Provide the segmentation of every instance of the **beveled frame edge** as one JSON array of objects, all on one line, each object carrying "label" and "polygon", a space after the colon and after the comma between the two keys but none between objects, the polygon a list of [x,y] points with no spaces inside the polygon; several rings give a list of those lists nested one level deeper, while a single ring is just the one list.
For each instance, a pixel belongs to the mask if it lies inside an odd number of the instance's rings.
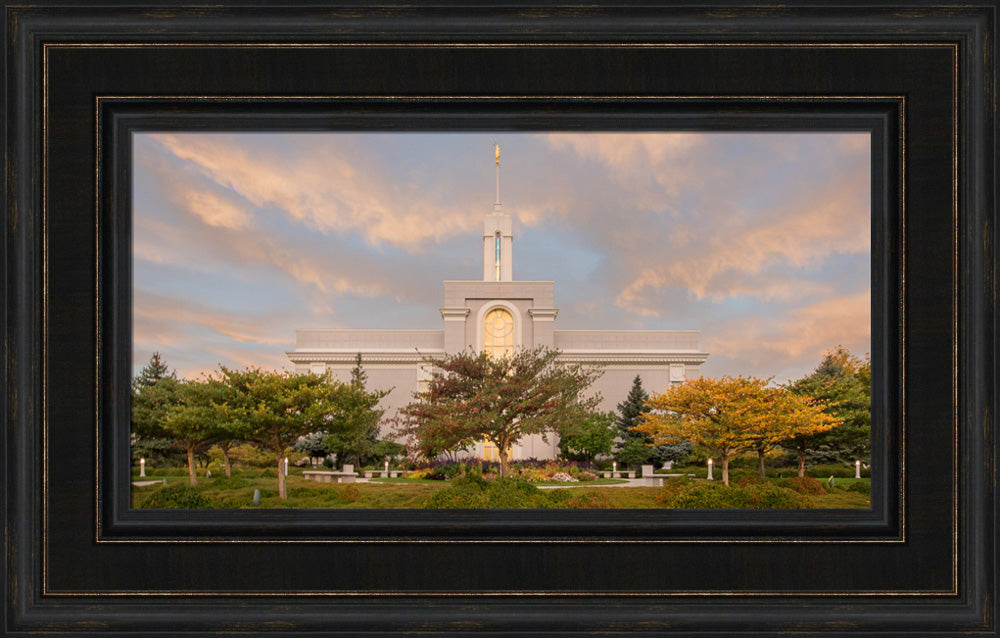
[{"label": "beveled frame edge", "polygon": [[[965,23],[967,30],[958,38],[964,45],[960,124],[961,164],[967,168],[956,187],[963,196],[958,243],[969,249],[956,254],[956,263],[966,275],[960,296],[961,348],[956,354],[960,378],[969,382],[958,388],[963,399],[961,415],[961,453],[986,479],[983,484],[959,485],[963,526],[958,541],[964,549],[960,573],[965,574],[956,604],[920,604],[920,613],[905,618],[906,601],[884,601],[865,608],[864,623],[827,627],[831,636],[873,635],[889,628],[931,634],[940,632],[978,634],[995,632],[1000,611],[996,596],[1000,575],[996,562],[998,498],[996,488],[996,402],[997,398],[996,287],[996,186],[996,7],[977,2],[987,15]],[[5,422],[7,426],[3,502],[6,532],[4,586],[8,594],[2,627],[19,633],[43,627],[52,632],[71,631],[73,627],[101,631],[117,629],[139,637],[138,616],[125,607],[104,606],[117,620],[80,623],[77,607],[43,605],[33,578],[38,564],[31,555],[32,519],[40,509],[34,486],[18,482],[15,463],[27,444],[38,440],[31,432],[14,431],[16,425],[39,409],[25,381],[37,368],[39,304],[30,293],[39,284],[34,274],[38,221],[24,212],[34,210],[40,197],[24,176],[37,176],[38,143],[27,132],[38,114],[31,110],[40,101],[23,83],[34,66],[30,46],[13,56],[15,38],[7,38],[6,175],[7,182],[5,355],[7,376]],[[447,621],[455,611],[428,601],[422,611],[399,603],[378,609],[384,628],[401,634],[419,616],[422,628],[475,635],[470,626]],[[477,616],[478,626],[506,627],[506,635],[525,635],[512,629],[525,611],[523,600],[510,605],[502,601]],[[191,626],[247,631],[247,623],[268,621],[270,607],[255,604],[248,614],[212,625],[205,611],[192,611]],[[625,603],[601,608],[607,634],[625,634],[646,607]],[[824,627],[815,613],[789,613],[779,602],[768,607],[785,633]],[[733,597],[729,612],[715,620],[715,627],[732,635],[746,629],[747,614],[743,611],[740,597]],[[589,616],[568,600],[533,608],[533,612],[564,613],[568,619]],[[645,625],[646,629],[692,634],[691,615],[678,614],[671,624]],[[300,629],[324,632],[324,625],[308,618],[329,613],[329,606],[312,606],[300,615]],[[341,627],[371,627],[347,609]],[[934,11],[919,3],[903,20]],[[155,609],[140,616],[153,620],[164,617],[164,611]],[[7,36],[13,32],[10,7],[6,7]],[[593,631],[593,626],[576,625],[578,631]]]},{"label": "beveled frame edge", "polygon": [[[874,432],[879,484],[868,511],[817,510],[806,512],[674,512],[659,524],[631,511],[619,512],[615,521],[592,521],[586,512],[509,512],[501,524],[480,513],[387,511],[378,516],[367,510],[321,512],[152,512],[128,508],[127,440],[122,429],[113,425],[128,418],[114,395],[128,381],[130,330],[126,308],[116,308],[114,301],[129,297],[127,258],[115,233],[127,235],[130,161],[128,142],[131,130],[175,130],[178,120],[188,120],[197,131],[240,115],[209,113],[218,106],[271,104],[274,100],[263,96],[164,97],[152,99],[142,96],[97,96],[98,156],[111,168],[98,173],[98,198],[108,208],[114,201],[120,210],[99,215],[97,284],[107,325],[102,326],[98,309],[98,340],[105,346],[95,362],[101,396],[95,421],[97,439],[114,442],[97,446],[97,542],[174,542],[387,543],[403,541],[424,543],[539,542],[708,543],[732,542],[905,543],[905,417],[900,400],[882,398],[903,396],[903,263],[895,263],[895,246],[901,245],[905,221],[904,205],[895,195],[906,169],[902,142],[888,138],[905,130],[905,100],[902,96],[814,97],[779,96],[645,97],[563,96],[556,97],[494,96],[467,97],[395,96],[327,96],[279,98],[282,102],[329,105],[328,120],[388,126],[398,121],[417,127],[435,124],[425,116],[427,104],[458,108],[482,105],[516,104],[518,111],[499,110],[506,118],[530,107],[622,107],[629,104],[725,104],[735,111],[725,129],[768,130],[768,121],[787,121],[794,131],[829,125],[821,130],[864,130],[867,122],[872,135],[872,236],[885,240],[887,249],[872,257],[873,302],[899,306],[876,314],[883,323],[873,327],[873,341],[899,341],[899,351],[887,346],[874,349],[884,360],[875,377],[879,423]],[[781,105],[793,107],[802,104],[858,107],[859,111],[790,116],[780,112]],[[156,115],[131,115],[127,107],[169,105],[172,122],[158,125]],[[455,115],[449,130],[469,128],[468,120],[489,120],[491,115],[477,112],[472,116]],[[632,114],[637,130],[642,121],[677,119],[678,115]],[[255,112],[246,118],[259,123],[235,128],[266,128],[269,116]],[[198,109],[198,115],[187,118],[176,115],[177,105],[187,103]],[[422,107],[420,117],[394,110],[401,103]],[[766,105],[762,113],[738,113],[757,102]],[[541,119],[573,122],[573,114]],[[367,114],[341,113],[338,109],[362,108]],[[113,140],[114,149],[102,149],[102,140]],[[110,462],[102,463],[101,450],[109,450]],[[337,524],[324,520],[331,516],[345,520]],[[106,101],[119,109],[103,112]],[[101,186],[101,175],[116,185]],[[274,530],[261,536],[261,524]],[[702,129],[679,122],[679,128]],[[110,497],[101,499],[101,486]],[[105,284],[117,277],[121,284]],[[103,121],[110,130],[100,133]]]}]

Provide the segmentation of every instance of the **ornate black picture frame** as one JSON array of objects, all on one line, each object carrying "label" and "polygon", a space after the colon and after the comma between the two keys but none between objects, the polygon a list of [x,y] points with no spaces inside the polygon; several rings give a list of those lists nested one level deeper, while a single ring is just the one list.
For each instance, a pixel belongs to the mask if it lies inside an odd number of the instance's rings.
[{"label": "ornate black picture frame", "polygon": [[[683,635],[912,633],[916,635],[996,633],[998,610],[995,376],[996,6],[991,2],[939,5],[848,7],[679,4],[632,7],[337,4],[166,4],[5,3],[6,102],[5,319],[5,630],[9,635],[93,633],[120,635],[204,633],[350,635],[436,634],[659,633]],[[128,383],[131,372],[130,133],[140,130],[484,130],[867,130],[872,132],[872,234],[873,494],[871,510],[702,512],[500,511],[138,511],[128,507]]]}]

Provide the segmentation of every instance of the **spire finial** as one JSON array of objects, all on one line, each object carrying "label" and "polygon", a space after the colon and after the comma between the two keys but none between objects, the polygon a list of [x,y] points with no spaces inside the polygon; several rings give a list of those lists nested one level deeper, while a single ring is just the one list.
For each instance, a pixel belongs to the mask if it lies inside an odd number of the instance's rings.
[{"label": "spire finial", "polygon": [[495,212],[499,212],[501,210],[500,195],[500,148],[498,144],[494,142],[496,173],[496,199],[494,207]]}]

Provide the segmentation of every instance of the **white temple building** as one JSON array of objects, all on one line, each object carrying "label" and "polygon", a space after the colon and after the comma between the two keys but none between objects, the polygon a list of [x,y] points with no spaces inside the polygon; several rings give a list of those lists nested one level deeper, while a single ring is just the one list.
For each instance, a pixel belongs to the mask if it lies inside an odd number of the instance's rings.
[{"label": "white temple building", "polygon": [[[444,281],[444,302],[440,310],[442,328],[421,330],[337,329],[296,330],[295,349],[286,353],[298,372],[331,372],[334,379],[347,381],[360,353],[370,389],[393,389],[382,401],[388,417],[411,401],[414,393],[425,388],[431,368],[423,359],[471,349],[499,355],[520,348],[548,347],[560,349],[562,361],[598,366],[604,371],[591,388],[602,395],[601,410],[611,411],[624,399],[636,375],[640,376],[647,391],[664,392],[672,384],[700,376],[700,366],[709,357],[699,346],[700,332],[696,330],[558,330],[553,281],[517,281],[513,279],[513,221],[499,203],[499,152],[496,148],[497,198],[493,211],[485,216],[483,230],[483,279],[479,281]],[[511,459],[554,458],[558,453],[557,437],[550,435],[548,444],[538,434],[525,437],[511,451]],[[480,441],[471,454],[489,460],[498,460],[496,447]]]}]

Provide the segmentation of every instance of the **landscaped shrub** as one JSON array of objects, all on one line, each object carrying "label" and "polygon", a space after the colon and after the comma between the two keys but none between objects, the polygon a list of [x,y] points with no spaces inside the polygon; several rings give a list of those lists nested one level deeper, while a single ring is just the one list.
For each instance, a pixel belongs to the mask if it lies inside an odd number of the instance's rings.
[{"label": "landscaped shrub", "polygon": [[720,482],[694,481],[683,479],[671,479],[666,481],[663,488],[657,498],[657,502],[666,508],[683,509],[719,509],[742,508],[742,489],[737,487],[727,487]]},{"label": "landscaped shrub", "polygon": [[146,509],[193,509],[211,507],[210,500],[204,496],[192,486],[180,484],[172,484],[159,489],[148,496],[140,503],[139,507]]},{"label": "landscaped shrub", "polygon": [[846,491],[852,492],[856,492],[870,496],[871,494],[871,484],[866,481],[857,481],[846,487]]},{"label": "landscaped shrub", "polygon": [[741,477],[735,481],[731,478],[731,482],[735,482],[740,487],[746,487],[750,485],[760,485],[769,483],[768,479],[760,477],[759,474],[749,474]]},{"label": "landscaped shrub", "polygon": [[207,507],[218,509],[237,509],[246,508],[252,506],[252,497],[244,495],[235,495],[231,496],[221,496],[209,497]]},{"label": "landscaped shrub", "polygon": [[812,502],[807,497],[792,490],[771,484],[751,485],[745,488],[741,488],[743,492],[741,507],[747,509],[790,509],[813,508]]},{"label": "landscaped shrub", "polygon": [[[568,498],[559,503],[559,507],[578,509],[609,509],[614,507],[606,492],[602,491],[591,491]],[[568,492],[568,490],[553,490],[553,492]]]},{"label": "landscaped shrub", "polygon": [[553,507],[551,503],[544,492],[526,482],[509,479],[498,479],[490,481],[474,476],[468,476],[456,480],[448,487],[430,496],[423,504],[423,508],[440,509],[469,509],[492,508],[504,509],[543,508]]},{"label": "landscaped shrub", "polygon": [[216,477],[214,474],[210,480],[212,488],[221,489],[238,489],[248,487],[252,484],[248,479],[235,476],[227,477],[223,474]]},{"label": "landscaped shrub", "polygon": [[776,484],[781,487],[790,489],[801,494],[808,494],[815,495],[826,494],[827,491],[819,480],[811,477],[797,477],[779,479]]},{"label": "landscaped shrub", "polygon": [[791,490],[776,486],[768,482],[759,483],[748,481],[744,487],[737,485],[726,486],[720,482],[696,481],[681,479],[666,480],[663,490],[657,497],[657,502],[666,508],[685,509],[783,509],[812,507],[811,502],[805,497]]},{"label": "landscaped shrub", "polygon": [[472,469],[482,470],[484,464],[478,460],[469,460],[468,462],[448,461],[434,461],[428,467],[418,471],[422,474],[419,478],[434,480],[450,480],[465,475]]},{"label": "landscaped shrub", "polygon": [[358,500],[361,494],[360,490],[357,486],[349,485],[338,490],[337,493],[340,500],[346,503],[352,503]]}]

